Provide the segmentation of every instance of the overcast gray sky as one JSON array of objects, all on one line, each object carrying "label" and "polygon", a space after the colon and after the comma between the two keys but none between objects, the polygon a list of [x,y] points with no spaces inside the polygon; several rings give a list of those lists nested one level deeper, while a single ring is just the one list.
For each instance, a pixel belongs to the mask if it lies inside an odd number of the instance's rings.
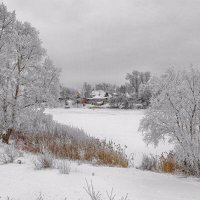
[{"label": "overcast gray sky", "polygon": [[8,0],[4,1],[10,11],[16,10],[17,18],[22,21],[28,21],[40,31],[40,36],[46,49],[57,67],[62,68],[61,81],[64,85],[71,87],[78,87],[85,81],[90,83],[106,81],[112,83],[120,84],[125,82],[125,74],[135,69],[143,71],[147,70],[156,73],[160,73],[170,66],[174,66],[178,68],[183,68],[192,64],[196,66],[200,66],[200,0]]}]

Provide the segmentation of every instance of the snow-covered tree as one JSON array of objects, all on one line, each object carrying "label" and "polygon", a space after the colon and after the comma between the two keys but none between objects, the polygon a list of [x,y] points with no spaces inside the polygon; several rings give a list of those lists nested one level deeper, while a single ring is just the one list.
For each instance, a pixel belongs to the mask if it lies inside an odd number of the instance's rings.
[{"label": "snow-covered tree", "polygon": [[116,85],[115,85],[108,83],[102,82],[104,83],[99,83],[95,85],[95,89],[98,90],[103,90],[103,91],[108,93],[111,94],[115,92],[116,90]]},{"label": "snow-covered tree", "polygon": [[139,90],[139,95],[138,93],[139,97],[138,95],[138,101],[143,104],[144,107],[148,107],[150,103],[152,93],[151,95],[151,88],[149,84],[150,83],[145,83],[147,84],[141,84]]},{"label": "snow-covered tree", "polygon": [[141,120],[140,129],[144,135],[144,140],[148,143],[152,143],[156,145],[163,139],[167,139],[175,144],[175,150],[177,155],[186,169],[195,174],[200,175],[200,70],[191,68],[190,70],[178,71],[173,69],[169,69],[166,74],[159,78],[152,80],[153,96],[151,101],[151,105],[142,121]]},{"label": "snow-covered tree", "polygon": [[76,99],[78,91],[75,89],[62,86],[60,86],[60,96],[62,99],[69,100],[69,99],[74,100]]},{"label": "snow-covered tree", "polygon": [[92,90],[92,86],[86,82],[84,82],[82,89],[82,95],[85,99],[86,98],[90,97]]},{"label": "snow-covered tree", "polygon": [[129,85],[132,87],[133,91],[136,95],[136,98],[138,98],[139,94],[139,90],[141,85],[144,84],[145,84],[149,81],[150,77],[151,77],[150,72],[140,72],[135,70],[131,73],[127,73],[126,77],[127,78],[125,79],[129,81]]},{"label": "snow-covered tree", "polygon": [[127,89],[126,85],[122,85],[116,88],[116,93],[122,95],[126,95],[127,91]]},{"label": "snow-covered tree", "polygon": [[1,128],[1,132],[3,131],[5,127],[9,127],[7,125],[10,121],[8,113],[10,112],[10,106],[8,105],[11,105],[10,99],[11,95],[8,91],[12,88],[11,81],[13,75],[13,71],[11,65],[14,54],[14,47],[13,43],[14,33],[14,25],[16,20],[15,17],[15,13],[8,12],[6,7],[3,3],[0,6],[0,67],[0,107],[1,111],[0,112]]},{"label": "snow-covered tree", "polygon": [[8,143],[10,136],[14,130],[17,130],[20,126],[20,124],[24,118],[23,115],[28,109],[33,112],[46,104],[53,104],[58,97],[59,89],[59,82],[58,77],[59,73],[50,60],[46,55],[46,51],[42,47],[38,31],[27,22],[23,23],[16,20],[15,18],[15,14],[8,12],[5,6],[1,3],[0,8],[0,31],[1,29],[0,40],[1,45],[0,54],[0,96],[0,121],[1,119],[0,128],[2,133],[3,131],[2,138],[3,142]]}]

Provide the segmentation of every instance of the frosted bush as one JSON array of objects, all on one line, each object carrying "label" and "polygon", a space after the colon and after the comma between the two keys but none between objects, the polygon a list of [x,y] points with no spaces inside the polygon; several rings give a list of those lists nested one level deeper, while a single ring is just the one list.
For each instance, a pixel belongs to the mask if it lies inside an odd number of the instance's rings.
[{"label": "frosted bush", "polygon": [[18,157],[22,156],[22,153],[18,150],[16,149],[14,144],[10,144],[12,145],[3,145],[3,151],[0,155],[0,164],[2,164],[13,163]]},{"label": "frosted bush", "polygon": [[146,155],[143,155],[142,162],[139,168],[143,170],[145,170],[156,171],[158,168],[158,162],[157,158],[151,155],[150,156]]},{"label": "frosted bush", "polygon": [[128,159],[128,163],[129,167],[134,167],[135,165],[135,157],[134,153],[131,153]]},{"label": "frosted bush", "polygon": [[43,152],[45,153],[38,155],[34,160],[33,158],[33,163],[36,170],[38,170],[48,168],[53,168],[54,166],[54,159],[52,155],[48,152]]},{"label": "frosted bush", "polygon": [[71,165],[70,161],[66,160],[62,160],[58,162],[58,166],[57,167],[60,173],[63,174],[69,174],[71,170]]}]

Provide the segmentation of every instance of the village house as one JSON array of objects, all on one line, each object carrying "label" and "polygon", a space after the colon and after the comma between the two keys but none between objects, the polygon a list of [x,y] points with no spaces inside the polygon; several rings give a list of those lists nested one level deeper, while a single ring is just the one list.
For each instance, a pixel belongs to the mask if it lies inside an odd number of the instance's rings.
[{"label": "village house", "polygon": [[88,99],[88,103],[94,105],[103,105],[108,102],[108,101],[112,96],[106,92],[102,90],[93,90],[91,94],[91,97],[90,98],[86,98]]}]

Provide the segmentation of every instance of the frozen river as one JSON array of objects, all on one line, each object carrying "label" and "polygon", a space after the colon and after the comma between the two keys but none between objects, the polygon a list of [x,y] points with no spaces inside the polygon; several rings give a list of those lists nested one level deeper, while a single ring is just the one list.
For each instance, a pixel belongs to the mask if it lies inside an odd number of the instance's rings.
[{"label": "frozen river", "polygon": [[88,134],[97,138],[111,140],[122,145],[122,146],[126,145],[127,149],[126,151],[128,154],[133,153],[137,154],[148,153],[159,154],[166,151],[170,148],[168,144],[161,143],[156,149],[153,145],[148,146],[144,143],[142,133],[138,131],[140,121],[144,116],[144,110],[128,110],[106,109],[98,109],[76,108],[71,108],[69,109],[55,109],[47,110],[46,112],[53,115],[54,120],[59,121],[57,122],[80,128],[84,130]]}]

